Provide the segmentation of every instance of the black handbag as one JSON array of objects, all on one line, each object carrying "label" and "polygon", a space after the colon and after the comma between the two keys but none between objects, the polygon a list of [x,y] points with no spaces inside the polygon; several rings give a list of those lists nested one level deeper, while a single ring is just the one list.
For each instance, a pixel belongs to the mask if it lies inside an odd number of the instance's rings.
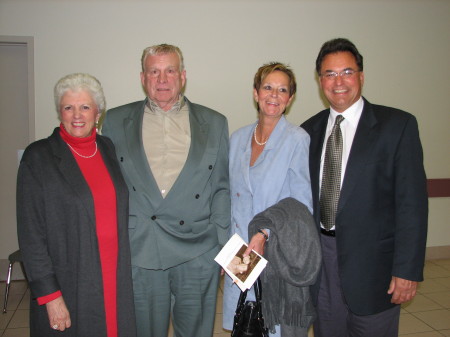
[{"label": "black handbag", "polygon": [[259,277],[258,278],[254,285],[256,301],[246,301],[247,291],[241,292],[238,302],[234,318],[233,329],[230,337],[268,337],[268,329],[264,327],[264,321],[261,306],[261,283]]}]

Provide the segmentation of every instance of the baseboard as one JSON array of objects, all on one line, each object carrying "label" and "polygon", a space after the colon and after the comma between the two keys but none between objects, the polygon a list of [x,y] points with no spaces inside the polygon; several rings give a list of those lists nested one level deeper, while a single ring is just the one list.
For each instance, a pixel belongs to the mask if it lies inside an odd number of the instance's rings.
[{"label": "baseboard", "polygon": [[448,244],[447,246],[443,246],[427,247],[426,250],[426,260],[446,259],[450,259],[450,247]]}]

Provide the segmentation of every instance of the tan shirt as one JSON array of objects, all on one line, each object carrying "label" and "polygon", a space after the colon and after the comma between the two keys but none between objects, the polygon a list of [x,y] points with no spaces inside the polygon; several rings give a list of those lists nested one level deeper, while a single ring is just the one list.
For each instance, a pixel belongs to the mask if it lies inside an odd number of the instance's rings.
[{"label": "tan shirt", "polygon": [[153,101],[149,100],[144,110],[142,135],[144,148],[150,168],[162,195],[165,198],[178,177],[186,161],[190,147],[191,139],[189,116],[189,110],[184,100],[184,96],[180,96],[180,100],[167,112],[163,110]]}]

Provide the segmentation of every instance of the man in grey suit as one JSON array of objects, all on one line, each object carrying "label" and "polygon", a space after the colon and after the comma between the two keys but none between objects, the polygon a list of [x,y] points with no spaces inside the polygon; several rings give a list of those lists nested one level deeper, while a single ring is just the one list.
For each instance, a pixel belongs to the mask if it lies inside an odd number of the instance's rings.
[{"label": "man in grey suit", "polygon": [[323,261],[322,272],[318,283],[313,290],[317,298],[318,319],[314,324],[314,337],[393,337],[398,335],[400,304],[409,301],[415,296],[417,283],[423,280],[423,271],[427,231],[428,202],[422,150],[416,118],[409,113],[389,107],[372,104],[361,96],[364,81],[363,58],[353,43],[346,39],[339,38],[326,42],[322,47],[315,63],[321,88],[331,107],[320,112],[301,125],[311,136],[310,151],[310,171],[313,196],[314,215],[321,238]]},{"label": "man in grey suit", "polygon": [[186,79],[182,53],[177,46],[164,44],[145,48],[142,57],[141,81],[148,98],[109,110],[103,125],[103,134],[112,139],[130,194],[129,229],[131,248],[134,295],[137,321],[138,337],[167,337],[170,315],[176,335],[180,337],[210,337],[213,332],[217,292],[220,270],[214,259],[220,248],[226,242],[230,218],[230,207],[228,162],[229,138],[227,120],[223,115],[206,107],[192,103],[182,94]]}]

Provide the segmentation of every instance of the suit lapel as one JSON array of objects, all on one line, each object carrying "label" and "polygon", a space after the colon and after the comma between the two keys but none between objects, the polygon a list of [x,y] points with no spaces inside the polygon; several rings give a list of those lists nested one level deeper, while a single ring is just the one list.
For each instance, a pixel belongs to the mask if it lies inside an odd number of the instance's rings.
[{"label": "suit lapel", "polygon": [[364,108],[359,122],[357,128],[349,156],[339,200],[338,213],[344,207],[358,180],[368,159],[370,159],[374,142],[378,139],[378,134],[375,127],[377,123],[377,121],[370,103],[364,99]]},{"label": "suit lapel", "polygon": [[128,118],[124,119],[125,138],[127,142],[127,147],[130,158],[124,165],[131,166],[129,172],[135,172],[138,173],[131,178],[134,179],[138,180],[132,182],[144,190],[146,195],[151,196],[147,198],[155,209],[163,200],[161,193],[152,173],[144,150],[142,138],[142,128],[144,109],[146,103],[146,99],[141,106],[139,106],[138,110],[131,112]]},{"label": "suit lapel", "polygon": [[199,163],[201,162],[205,149],[207,143],[209,128],[208,124],[190,102],[190,101],[186,99],[186,104],[188,104],[189,114],[189,119],[191,134],[191,143],[187,159],[181,171],[174,184],[164,200],[170,201],[173,197],[173,195],[177,196],[179,189],[186,190],[186,183],[190,181],[194,175]]},{"label": "suit lapel", "polygon": [[49,139],[55,159],[59,161],[57,164],[61,174],[67,182],[74,192],[74,193],[78,198],[80,202],[85,208],[91,224],[95,231],[95,226],[94,201],[89,187],[78,165],[69,148],[59,136],[59,128],[57,128]]},{"label": "suit lapel", "polygon": [[[320,208],[319,204],[320,196],[320,173],[321,157],[327,124],[330,111],[328,109],[321,112],[318,121],[314,124],[312,128],[310,148],[310,170],[314,207],[315,210],[319,210]],[[317,211],[314,214],[318,216],[319,212]]]}]

